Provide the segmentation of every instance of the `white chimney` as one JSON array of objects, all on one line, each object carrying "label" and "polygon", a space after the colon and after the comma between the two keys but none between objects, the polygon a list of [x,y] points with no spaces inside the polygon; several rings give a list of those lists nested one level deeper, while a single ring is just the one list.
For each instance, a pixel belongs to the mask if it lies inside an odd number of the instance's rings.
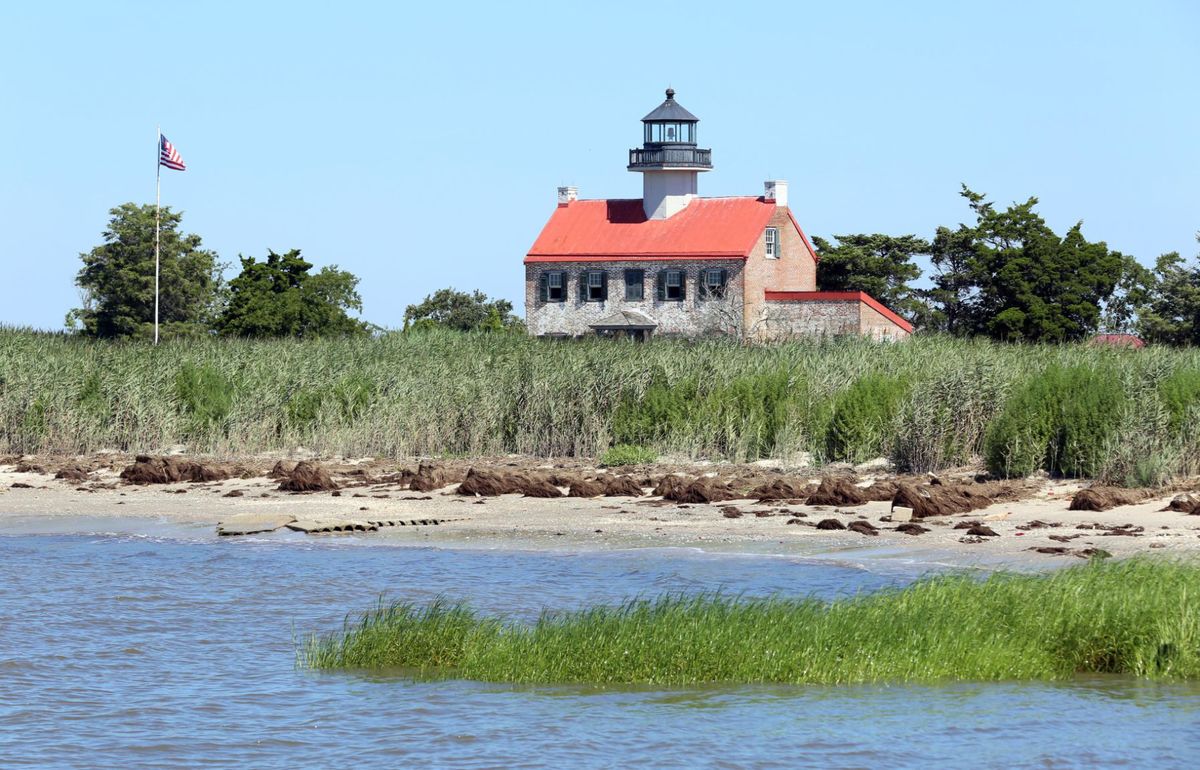
[{"label": "white chimney", "polygon": [[566,205],[578,199],[578,188],[573,186],[562,186],[557,188],[558,198],[558,204],[561,206]]},{"label": "white chimney", "polygon": [[780,207],[788,207],[788,183],[784,180],[769,180],[764,183],[764,199],[768,202],[773,202]]}]

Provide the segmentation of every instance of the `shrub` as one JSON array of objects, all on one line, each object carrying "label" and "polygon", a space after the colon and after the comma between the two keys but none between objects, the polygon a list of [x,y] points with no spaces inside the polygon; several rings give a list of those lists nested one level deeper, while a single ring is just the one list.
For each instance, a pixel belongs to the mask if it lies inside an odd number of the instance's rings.
[{"label": "shrub", "polygon": [[735,460],[753,460],[774,454],[777,442],[788,421],[791,404],[797,394],[786,371],[741,376],[710,392],[696,411],[693,419],[709,423],[716,428],[714,449],[720,454]]},{"label": "shrub", "polygon": [[1118,430],[1126,403],[1125,391],[1118,373],[1105,367],[1096,368],[1083,365],[1069,367],[1053,364],[1027,382],[1010,396],[999,416],[989,425],[985,441],[985,457],[989,471],[1003,477],[1025,476],[1040,468],[1056,475],[1086,477],[1097,476],[1110,452],[1110,443]]},{"label": "shrub", "polygon": [[892,437],[891,424],[901,402],[909,390],[908,383],[898,378],[869,374],[860,378],[835,398],[832,415],[825,437],[827,459],[833,461],[861,462],[886,453],[888,444]]},{"label": "shrub", "polygon": [[611,447],[601,456],[599,464],[603,466],[610,467],[645,464],[656,462],[657,454],[651,449],[641,446],[622,444]]},{"label": "shrub", "polygon": [[353,374],[334,386],[332,395],[337,404],[342,416],[348,420],[354,420],[361,416],[366,410],[375,396],[376,389],[373,381],[363,374]]},{"label": "shrub", "polygon": [[233,385],[213,368],[185,362],[177,373],[175,383],[175,394],[182,411],[189,416],[194,431],[203,431],[222,423],[229,415],[233,399]]},{"label": "shrub", "polygon": [[108,412],[108,401],[104,393],[100,376],[97,372],[90,372],[81,385],[77,398],[78,405],[84,413],[100,416]]},{"label": "shrub", "polygon": [[32,443],[44,436],[48,427],[47,405],[45,397],[37,397],[28,407],[22,417],[21,424],[24,441]]},{"label": "shrub", "polygon": [[318,419],[325,396],[324,390],[319,388],[302,388],[295,391],[289,396],[285,406],[285,411],[288,423],[294,428],[302,430],[314,427]]},{"label": "shrub", "polygon": [[1170,429],[1176,433],[1183,429],[1190,412],[1200,404],[1200,370],[1180,368],[1160,382],[1158,390],[1160,399],[1168,411],[1170,418]]},{"label": "shrub", "polygon": [[663,438],[688,431],[696,404],[698,390],[696,380],[688,378],[673,385],[667,383],[663,375],[656,375],[639,400],[626,396],[617,408],[612,419],[612,434],[615,440],[622,443],[641,444],[653,443]]}]

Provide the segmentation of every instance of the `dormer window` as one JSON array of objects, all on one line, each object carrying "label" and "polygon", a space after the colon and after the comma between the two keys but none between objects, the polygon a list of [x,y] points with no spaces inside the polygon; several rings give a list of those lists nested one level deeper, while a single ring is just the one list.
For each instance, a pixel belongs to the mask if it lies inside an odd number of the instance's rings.
[{"label": "dormer window", "polygon": [[778,228],[772,227],[768,227],[765,231],[765,255],[767,259],[779,259],[779,237]]}]

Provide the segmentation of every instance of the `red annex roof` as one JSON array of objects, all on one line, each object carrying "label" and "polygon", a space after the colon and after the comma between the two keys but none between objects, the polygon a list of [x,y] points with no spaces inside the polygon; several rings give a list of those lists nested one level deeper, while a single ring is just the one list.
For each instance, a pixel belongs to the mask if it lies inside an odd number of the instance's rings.
[{"label": "red annex roof", "polygon": [[868,294],[860,291],[779,291],[765,290],[765,301],[858,301],[864,303],[907,332],[911,334],[913,330],[913,325],[901,317]]},{"label": "red annex roof", "polygon": [[1108,334],[1097,334],[1091,339],[1092,344],[1100,345],[1123,346],[1139,349],[1145,347],[1145,342],[1136,335],[1124,333],[1110,333]]},{"label": "red annex roof", "polygon": [[666,219],[647,220],[641,199],[579,200],[558,206],[528,253],[525,262],[555,262],[598,259],[633,260],[746,258],[757,243],[776,209],[776,203],[753,197],[730,197],[726,198],[697,198],[681,211]]}]

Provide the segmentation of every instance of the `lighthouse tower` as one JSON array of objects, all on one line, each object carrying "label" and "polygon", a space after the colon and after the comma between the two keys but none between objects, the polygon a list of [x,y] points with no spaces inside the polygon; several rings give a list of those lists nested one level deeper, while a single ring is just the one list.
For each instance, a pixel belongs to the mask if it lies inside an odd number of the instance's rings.
[{"label": "lighthouse tower", "polygon": [[641,149],[630,149],[628,171],[643,173],[643,205],[646,217],[652,220],[666,219],[685,208],[697,195],[698,173],[712,169],[711,149],[698,149],[696,128],[699,119],[675,101],[675,91],[668,87],[665,101],[642,119],[644,126],[644,143]]}]

